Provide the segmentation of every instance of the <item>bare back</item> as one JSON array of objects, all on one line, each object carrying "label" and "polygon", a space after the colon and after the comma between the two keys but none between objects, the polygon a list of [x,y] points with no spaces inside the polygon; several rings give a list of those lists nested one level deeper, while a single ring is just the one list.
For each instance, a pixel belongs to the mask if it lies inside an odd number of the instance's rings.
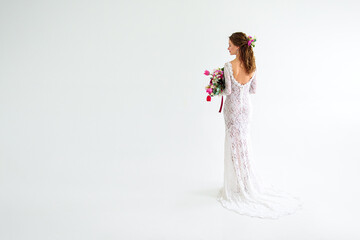
[{"label": "bare back", "polygon": [[232,66],[233,78],[235,78],[236,81],[243,85],[250,81],[254,73],[248,74],[246,72],[244,68],[240,67],[240,63],[233,60],[234,61],[230,61],[230,62]]}]

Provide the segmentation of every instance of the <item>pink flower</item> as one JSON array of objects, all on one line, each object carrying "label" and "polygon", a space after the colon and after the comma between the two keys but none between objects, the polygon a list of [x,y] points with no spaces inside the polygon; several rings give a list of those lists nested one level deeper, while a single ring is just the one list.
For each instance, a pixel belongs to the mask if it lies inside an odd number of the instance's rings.
[{"label": "pink flower", "polygon": [[209,88],[205,91],[209,94],[211,94],[213,90],[212,88]]},{"label": "pink flower", "polygon": [[208,70],[205,70],[204,74],[208,76],[210,73]]}]

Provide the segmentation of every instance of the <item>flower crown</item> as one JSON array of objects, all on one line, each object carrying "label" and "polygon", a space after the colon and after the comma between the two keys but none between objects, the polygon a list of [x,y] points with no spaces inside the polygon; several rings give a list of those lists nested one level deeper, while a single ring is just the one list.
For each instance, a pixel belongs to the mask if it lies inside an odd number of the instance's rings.
[{"label": "flower crown", "polygon": [[253,44],[257,41],[256,40],[255,36],[253,37],[249,35],[249,36],[246,37],[249,39],[248,42],[248,46],[252,45],[250,46],[255,47],[255,44]]}]

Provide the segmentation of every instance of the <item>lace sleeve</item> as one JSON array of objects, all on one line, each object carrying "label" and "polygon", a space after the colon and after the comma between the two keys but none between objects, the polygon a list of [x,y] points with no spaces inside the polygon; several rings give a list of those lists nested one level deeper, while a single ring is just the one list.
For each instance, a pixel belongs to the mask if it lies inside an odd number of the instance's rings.
[{"label": "lace sleeve", "polygon": [[225,63],[224,68],[225,84],[224,95],[230,95],[231,93],[231,83],[230,74],[226,64]]},{"label": "lace sleeve", "polygon": [[255,74],[254,78],[251,83],[250,85],[249,92],[251,94],[255,94],[256,92],[256,86],[257,84],[256,79],[256,75],[257,71],[256,70],[254,74]]}]

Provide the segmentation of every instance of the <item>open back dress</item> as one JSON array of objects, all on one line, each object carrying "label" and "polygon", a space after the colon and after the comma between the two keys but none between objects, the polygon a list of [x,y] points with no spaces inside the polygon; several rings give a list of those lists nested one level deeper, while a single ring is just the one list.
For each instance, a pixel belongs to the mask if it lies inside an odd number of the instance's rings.
[{"label": "open back dress", "polygon": [[252,115],[252,107],[250,99],[250,94],[256,93],[256,86],[257,82],[256,77],[257,69],[254,73],[251,79],[245,84],[240,84],[234,77],[231,61],[224,64],[225,85],[224,94],[226,97],[223,114],[225,123],[224,164],[224,180],[223,185],[218,194],[217,199],[224,207],[237,213],[255,217],[275,219],[285,215],[291,214],[302,208],[302,201],[298,198],[287,193],[272,186],[264,186],[256,177],[252,162],[253,158],[251,145],[250,132],[250,122]]}]

